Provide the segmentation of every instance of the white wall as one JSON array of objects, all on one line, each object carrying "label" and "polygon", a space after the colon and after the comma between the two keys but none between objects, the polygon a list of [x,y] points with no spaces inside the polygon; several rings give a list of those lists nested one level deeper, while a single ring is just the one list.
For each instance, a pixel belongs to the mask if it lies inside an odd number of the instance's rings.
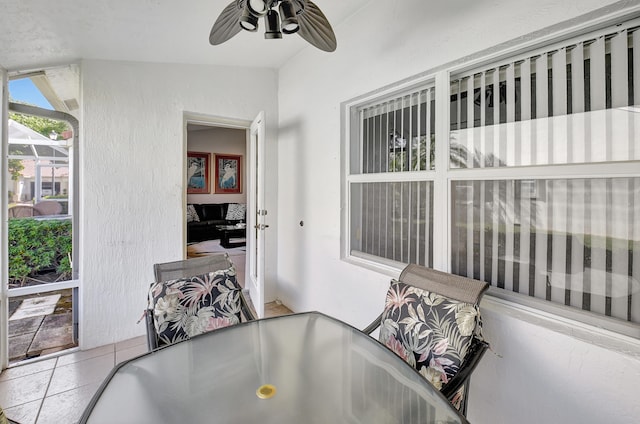
[{"label": "white wall", "polygon": [[[246,203],[247,196],[246,183],[246,147],[247,131],[242,129],[237,129],[218,127],[214,127],[209,129],[188,131],[187,142],[188,151],[203,152],[210,153],[210,182],[211,190],[209,194],[187,194],[187,203]],[[241,193],[237,194],[216,194],[214,188],[216,154],[234,155],[238,155],[242,156],[240,161]]]},{"label": "white wall", "polygon": [[[337,52],[330,54],[311,48],[305,50],[280,69],[278,159],[281,166],[278,173],[278,297],[295,311],[320,310],[362,328],[381,310],[389,277],[340,260],[341,162],[340,103],[507,41],[573,18],[614,2],[598,0],[513,0],[427,2],[423,0],[388,1],[372,0],[369,4],[335,28],[338,41]],[[484,301],[486,334],[500,356],[487,354],[472,382],[469,418],[474,423],[633,423],[640,417],[636,384],[640,373],[640,349],[637,342],[631,342],[630,353],[604,349],[591,342],[560,333],[533,315],[508,313],[510,307],[497,307],[495,302]]]},{"label": "white wall", "polygon": [[[268,162],[276,164],[275,147],[277,119],[277,79],[275,70],[259,69],[102,61],[88,60],[82,63],[82,120],[80,150],[80,235],[81,316],[80,343],[84,349],[145,334],[144,324],[135,325],[146,305],[146,294],[153,277],[153,263],[183,259],[185,246],[184,231],[184,160],[186,149],[183,138],[183,112],[251,121],[261,109],[265,111],[267,123],[266,148]],[[275,173],[267,174],[266,189],[267,209],[275,213],[276,208]],[[276,249],[275,238],[267,236],[267,263],[274,263],[272,256]],[[267,264],[266,277],[273,280],[274,269]]]}]

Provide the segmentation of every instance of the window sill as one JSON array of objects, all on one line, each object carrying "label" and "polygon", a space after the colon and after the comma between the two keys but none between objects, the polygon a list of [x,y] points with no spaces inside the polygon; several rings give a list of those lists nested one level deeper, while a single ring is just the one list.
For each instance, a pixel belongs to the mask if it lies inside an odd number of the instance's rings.
[{"label": "window sill", "polygon": [[509,293],[491,286],[481,302],[481,307],[503,315],[539,326],[575,339],[635,358],[640,360],[640,326],[609,318],[597,317],[581,310],[565,307],[514,293]]}]

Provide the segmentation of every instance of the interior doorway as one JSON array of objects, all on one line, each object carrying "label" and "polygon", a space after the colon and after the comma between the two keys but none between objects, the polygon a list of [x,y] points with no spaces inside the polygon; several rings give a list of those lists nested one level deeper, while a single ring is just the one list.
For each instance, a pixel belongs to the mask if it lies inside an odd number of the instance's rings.
[{"label": "interior doorway", "polygon": [[186,224],[184,245],[186,257],[194,257],[224,252],[228,253],[236,268],[238,281],[243,288],[247,288],[247,213],[250,199],[248,187],[248,140],[251,122],[227,120],[203,116],[185,115],[185,122],[185,218]]}]

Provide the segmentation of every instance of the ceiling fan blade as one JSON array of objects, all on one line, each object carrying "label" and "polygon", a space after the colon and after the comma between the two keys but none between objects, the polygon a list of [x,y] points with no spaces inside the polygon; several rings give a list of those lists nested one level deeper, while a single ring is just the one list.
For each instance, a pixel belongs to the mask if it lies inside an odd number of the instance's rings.
[{"label": "ceiling fan blade", "polygon": [[307,0],[303,2],[304,6],[302,11],[297,17],[299,25],[299,30],[297,33],[308,42],[323,51],[332,52],[337,48],[337,43],[335,35],[331,26],[324,14],[313,2]]},{"label": "ceiling fan blade", "polygon": [[241,26],[239,24],[239,19],[242,14],[242,2],[237,0],[233,0],[221,13],[215,22],[211,30],[209,38],[210,44],[214,45],[218,45],[230,39],[242,30]]}]

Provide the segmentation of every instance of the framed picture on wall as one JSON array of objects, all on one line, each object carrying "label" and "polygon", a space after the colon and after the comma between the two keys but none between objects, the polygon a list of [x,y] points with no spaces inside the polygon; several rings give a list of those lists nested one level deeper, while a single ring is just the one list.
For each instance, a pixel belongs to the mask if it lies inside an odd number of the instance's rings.
[{"label": "framed picture on wall", "polygon": [[210,154],[202,152],[187,152],[187,194],[205,194],[210,193],[210,183],[209,179],[210,171]]},{"label": "framed picture on wall", "polygon": [[215,154],[215,172],[214,189],[215,193],[241,193],[241,155],[235,155]]}]

